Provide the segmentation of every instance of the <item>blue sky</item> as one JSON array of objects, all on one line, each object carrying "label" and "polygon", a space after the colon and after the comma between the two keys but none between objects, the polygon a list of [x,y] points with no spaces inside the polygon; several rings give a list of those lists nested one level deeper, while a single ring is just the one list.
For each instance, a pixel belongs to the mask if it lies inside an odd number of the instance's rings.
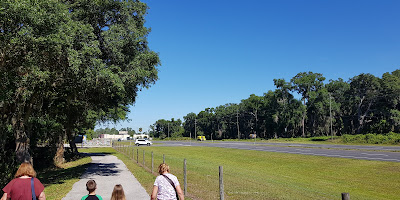
[{"label": "blue sky", "polygon": [[283,78],[288,81],[299,72],[309,71],[322,73],[328,80],[342,78],[346,80],[361,73],[370,73],[379,77],[386,72],[391,72],[400,68],[400,1],[380,1],[358,0],[344,1],[334,0],[330,1],[324,0],[313,1],[307,0],[249,0],[245,1],[231,0],[205,0],[201,1],[163,0],[143,0],[150,7],[146,20],[146,26],[152,29],[148,37],[150,49],[159,53],[162,64],[159,68],[159,79],[151,88],[140,91],[128,117],[131,121],[98,125],[97,128],[103,127],[116,128],[130,127],[137,131],[139,127],[148,130],[149,126],[159,119],[181,118],[191,112],[198,113],[208,107],[214,107],[228,103],[238,103],[252,94],[261,95],[269,90],[274,90],[273,78]]}]

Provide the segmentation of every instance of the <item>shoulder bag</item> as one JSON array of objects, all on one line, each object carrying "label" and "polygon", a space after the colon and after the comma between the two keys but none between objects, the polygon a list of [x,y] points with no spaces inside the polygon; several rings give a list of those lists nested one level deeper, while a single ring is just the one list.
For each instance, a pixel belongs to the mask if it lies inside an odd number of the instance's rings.
[{"label": "shoulder bag", "polygon": [[37,200],[36,197],[34,186],[34,179],[32,176],[31,181],[32,198],[33,200]]},{"label": "shoulder bag", "polygon": [[173,187],[175,191],[177,200],[179,200],[179,195],[178,197],[177,191],[175,187],[175,185],[171,179],[166,176],[167,175],[162,174],[162,176],[164,176],[167,180]]}]

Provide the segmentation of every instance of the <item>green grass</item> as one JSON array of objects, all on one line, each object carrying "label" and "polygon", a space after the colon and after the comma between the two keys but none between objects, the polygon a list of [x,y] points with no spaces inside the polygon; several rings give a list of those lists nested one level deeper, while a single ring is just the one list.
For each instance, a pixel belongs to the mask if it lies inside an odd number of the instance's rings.
[{"label": "green grass", "polygon": [[[203,147],[184,147],[140,146],[142,147],[127,148],[120,153],[111,148],[102,148],[80,149],[80,152],[100,152],[113,154],[123,161],[146,190],[150,194],[156,174],[151,174],[147,170],[151,170],[151,152],[154,152],[154,171],[163,160],[163,154],[165,154],[166,162],[171,168],[171,173],[177,175],[183,189],[183,159],[187,158],[188,192],[193,199],[219,199],[218,180],[218,166],[223,166],[225,194],[226,199],[339,199],[342,192],[349,192],[352,199],[398,199],[400,183],[400,164],[393,162],[372,161],[300,155],[258,151]],[[143,164],[143,149],[145,153],[145,162],[146,170],[141,167],[131,157],[137,158],[137,151],[139,155],[139,163]]]},{"label": "green grass", "polygon": [[[166,155],[166,163],[171,166],[171,172],[177,176],[183,185],[183,159],[187,158],[188,178],[188,193],[200,199],[218,199],[218,166],[223,166],[224,172],[225,198],[230,199],[339,199],[342,192],[349,192],[352,199],[397,199],[400,194],[399,188],[400,184],[400,164],[393,162],[384,162],[335,158],[267,152],[205,147],[162,147],[153,146],[149,147],[130,148],[128,152],[134,151],[136,156],[137,149],[139,149],[139,163],[142,163],[143,151],[145,149],[145,166],[151,170],[151,151],[154,151],[154,169],[162,162],[162,154]],[[138,174],[138,179],[149,193],[155,177],[150,174],[146,175],[144,171],[132,166],[135,162],[121,155],[124,162]]]},{"label": "green grass", "polygon": [[57,167],[49,168],[42,171],[38,171],[38,178],[42,183],[45,187],[44,191],[46,195],[46,200],[59,200],[63,198],[72,188],[73,184],[78,181],[81,175],[88,167],[91,161],[91,157],[82,157],[80,159],[62,164]]}]

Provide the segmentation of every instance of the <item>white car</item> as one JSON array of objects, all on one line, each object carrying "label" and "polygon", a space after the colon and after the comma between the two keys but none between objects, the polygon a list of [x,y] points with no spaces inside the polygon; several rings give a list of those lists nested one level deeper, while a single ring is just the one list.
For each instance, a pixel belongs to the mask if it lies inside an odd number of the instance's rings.
[{"label": "white car", "polygon": [[136,139],[135,144],[137,146],[141,145],[145,145],[149,146],[152,145],[152,142],[146,139]]}]

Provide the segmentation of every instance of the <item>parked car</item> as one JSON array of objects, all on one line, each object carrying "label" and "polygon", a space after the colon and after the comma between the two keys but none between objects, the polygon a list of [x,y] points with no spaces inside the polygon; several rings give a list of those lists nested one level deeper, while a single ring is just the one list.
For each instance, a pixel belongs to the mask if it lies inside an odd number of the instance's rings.
[{"label": "parked car", "polygon": [[146,139],[136,139],[135,144],[137,146],[141,145],[145,145],[149,146],[152,145],[152,142]]}]

